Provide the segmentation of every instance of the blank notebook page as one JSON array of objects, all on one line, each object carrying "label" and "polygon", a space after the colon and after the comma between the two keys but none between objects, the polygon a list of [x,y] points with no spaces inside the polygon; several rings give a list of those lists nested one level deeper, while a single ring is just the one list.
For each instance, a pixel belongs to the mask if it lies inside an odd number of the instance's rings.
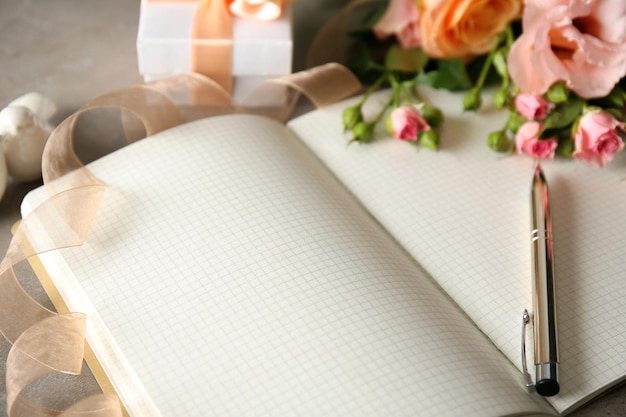
[{"label": "blank notebook page", "polygon": [[[535,161],[528,157],[503,156],[488,149],[486,141],[488,133],[503,128],[507,113],[488,108],[478,113],[462,111],[461,95],[441,91],[423,90],[425,101],[441,108],[446,118],[441,131],[441,149],[436,152],[389,138],[381,131],[374,143],[346,145],[347,139],[341,137],[342,128],[340,111],[354,102],[341,103],[296,119],[289,124],[367,208],[512,362],[521,368],[520,349],[521,316],[525,308],[531,309],[530,190]],[[622,155],[602,170],[562,158],[542,163],[551,190],[556,269],[561,369],[561,393],[549,401],[562,412],[600,388],[626,375],[626,338],[626,290],[625,271],[626,223],[621,218],[626,209],[626,153]],[[383,93],[369,100],[373,104],[385,102]]]},{"label": "blank notebook page", "polygon": [[[523,393],[517,371],[439,289],[302,144],[282,124],[252,116],[230,116],[191,123],[134,144],[93,164],[92,171],[108,185],[104,199],[85,246],[62,250],[62,263],[54,253],[41,257],[72,310],[89,314],[89,339],[133,416],[226,416],[460,415],[486,416],[531,411],[550,411],[547,404]],[[37,198],[31,194],[25,205],[32,208]]]}]

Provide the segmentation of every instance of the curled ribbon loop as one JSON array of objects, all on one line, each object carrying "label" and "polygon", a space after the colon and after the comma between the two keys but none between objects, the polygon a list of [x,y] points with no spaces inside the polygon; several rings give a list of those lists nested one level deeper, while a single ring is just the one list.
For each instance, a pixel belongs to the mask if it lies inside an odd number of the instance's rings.
[{"label": "curled ribbon loop", "polygon": [[[6,255],[0,266],[0,331],[13,345],[7,363],[7,392],[9,417],[39,417],[58,416],[60,412],[31,402],[19,394],[32,382],[50,373],[59,372],[73,374],[80,373],[84,350],[85,316],[77,313],[58,314],[43,307],[25,292],[16,278],[13,266],[29,257],[52,250],[83,244],[100,204],[106,186],[85,167],[74,151],[73,141],[75,124],[82,114],[98,108],[117,108],[123,110],[122,117],[132,114],[146,136],[201,117],[227,113],[253,113],[269,114],[280,120],[286,121],[299,94],[292,94],[278,106],[269,110],[257,105],[259,97],[266,98],[265,88],[278,86],[282,92],[289,90],[304,94],[317,106],[328,104],[357,92],[362,86],[351,72],[339,64],[328,64],[303,72],[289,75],[260,86],[246,101],[246,106],[235,106],[229,94],[216,82],[198,74],[184,74],[149,84],[135,86],[102,95],[83,107],[60,124],[51,135],[44,151],[42,167],[44,182],[49,198],[24,218],[15,232]],[[105,394],[86,398],[75,404],[60,415],[89,417],[122,416],[118,397]],[[32,232],[40,229],[44,225],[48,235]],[[139,137],[133,134],[129,138],[130,143]]]},{"label": "curled ribbon loop", "polygon": [[[55,372],[60,372],[75,375],[80,374],[82,366],[85,329],[85,316],[81,314],[69,313],[57,315],[41,321],[24,332],[15,343],[11,350],[7,360],[7,408],[9,415],[22,415],[32,417],[50,417],[59,415],[59,411],[48,408],[28,400],[19,393],[35,380]],[[62,415],[97,417],[117,417],[122,415],[118,400],[115,396],[102,394],[89,397],[87,407],[85,401],[78,403],[67,410]]]}]

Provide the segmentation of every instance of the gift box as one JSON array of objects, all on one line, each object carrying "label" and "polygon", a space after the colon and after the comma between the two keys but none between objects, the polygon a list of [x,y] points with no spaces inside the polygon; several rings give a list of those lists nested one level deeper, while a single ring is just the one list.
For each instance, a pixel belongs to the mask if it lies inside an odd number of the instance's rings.
[{"label": "gift box", "polygon": [[[145,81],[155,80],[176,74],[191,71],[191,48],[194,41],[191,36],[194,17],[198,5],[197,1],[151,1],[143,0],[141,4],[137,41],[138,67]],[[232,74],[234,83],[233,96],[238,102],[262,81],[289,74],[292,69],[293,38],[292,33],[292,7],[288,4],[283,7],[282,14],[277,20],[263,21],[233,16]]]}]

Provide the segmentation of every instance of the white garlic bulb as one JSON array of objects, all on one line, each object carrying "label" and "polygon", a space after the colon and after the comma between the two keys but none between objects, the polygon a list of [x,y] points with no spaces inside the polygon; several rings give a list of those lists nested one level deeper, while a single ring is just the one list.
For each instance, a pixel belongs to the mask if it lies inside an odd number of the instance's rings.
[{"label": "white garlic bulb", "polygon": [[8,104],[7,107],[14,106],[20,106],[28,108],[41,122],[48,123],[49,119],[57,112],[57,108],[53,101],[40,93],[34,92],[29,92],[15,99]]},{"label": "white garlic bulb", "polygon": [[9,175],[20,181],[32,181],[40,178],[43,149],[52,130],[48,120],[56,110],[55,105],[47,98],[38,93],[29,93],[11,102],[7,107],[0,112],[0,137]]}]

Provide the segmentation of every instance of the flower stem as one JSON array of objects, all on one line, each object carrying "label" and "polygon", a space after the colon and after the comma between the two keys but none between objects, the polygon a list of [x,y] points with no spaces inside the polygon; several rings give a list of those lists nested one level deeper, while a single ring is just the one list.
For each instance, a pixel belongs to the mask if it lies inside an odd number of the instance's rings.
[{"label": "flower stem", "polygon": [[394,96],[396,95],[396,91],[399,95],[403,95],[407,102],[413,102],[413,96],[418,102],[422,102],[420,98],[416,91],[412,91],[406,88],[406,87],[403,83],[399,82],[394,74],[390,72],[389,74],[390,82],[393,88],[394,92]]},{"label": "flower stem", "polygon": [[491,66],[497,49],[498,48],[494,47],[487,56],[480,73],[474,88],[478,90],[482,89],[483,86],[486,79],[486,77]]},{"label": "flower stem", "polygon": [[361,99],[359,103],[359,105],[361,105],[368,99],[370,95],[380,87],[387,77],[387,73],[383,73],[367,90]]},{"label": "flower stem", "polygon": [[514,43],[514,37],[513,30],[511,24],[510,24],[506,26],[505,32],[505,36],[507,49]]}]

